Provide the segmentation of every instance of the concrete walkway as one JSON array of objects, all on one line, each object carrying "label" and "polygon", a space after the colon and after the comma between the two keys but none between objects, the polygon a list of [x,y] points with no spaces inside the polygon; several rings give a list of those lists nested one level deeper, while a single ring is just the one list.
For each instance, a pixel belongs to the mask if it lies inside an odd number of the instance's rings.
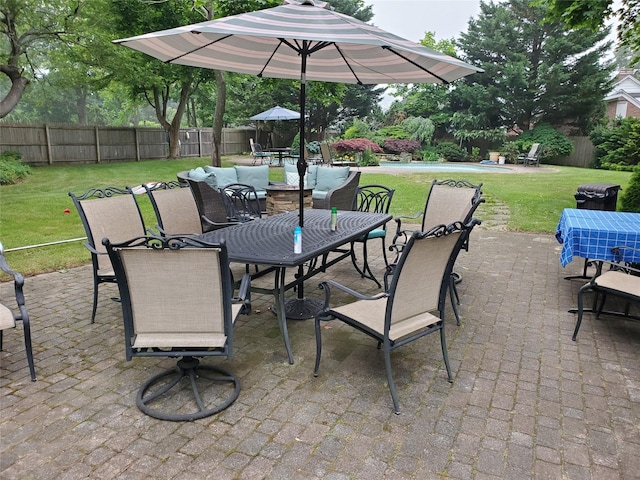
[{"label": "concrete walkway", "polygon": [[[392,360],[402,413],[394,416],[385,377],[383,357],[372,340],[332,321],[323,332],[325,349],[319,378],[312,377],[315,349],[313,321],[289,321],[295,365],[288,365],[269,297],[254,295],[253,315],[241,318],[236,328],[235,356],[231,361],[210,360],[238,374],[243,385],[239,398],[230,408],[215,416],[189,423],[162,422],[143,415],[135,405],[135,394],[143,380],[174,365],[174,360],[143,358],[125,362],[120,305],[108,299],[117,293],[113,285],[102,285],[96,324],[89,324],[92,285],[90,267],[26,278],[26,298],[32,316],[37,382],[29,382],[21,328],[4,332],[4,351],[0,355],[0,477],[4,479],[234,479],[530,479],[640,479],[640,324],[604,316],[599,322],[587,314],[576,343],[570,340],[576,317],[567,311],[575,302],[581,280],[565,281],[562,276],[581,272],[581,261],[562,269],[558,263],[559,246],[551,235],[519,234],[477,229],[472,235],[470,252],[460,254],[456,268],[461,274],[462,326],[449,322],[446,332],[455,382],[447,383],[437,336],[429,336],[393,353]],[[325,275],[373,294],[375,285],[356,276],[350,262],[341,262]],[[9,296],[12,286],[4,282],[0,287],[3,300]],[[307,294],[315,294],[316,278],[307,285]],[[372,263],[381,272],[381,260]]]}]

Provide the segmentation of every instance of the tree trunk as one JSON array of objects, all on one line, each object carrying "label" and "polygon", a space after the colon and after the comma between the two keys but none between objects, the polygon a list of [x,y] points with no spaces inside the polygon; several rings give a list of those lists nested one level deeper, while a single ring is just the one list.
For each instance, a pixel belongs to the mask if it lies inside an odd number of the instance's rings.
[{"label": "tree trunk", "polygon": [[87,108],[86,109],[87,101],[87,94],[85,88],[77,88],[76,91],[77,98],[76,99],[76,103],[78,115],[78,123],[81,125],[88,125]]},{"label": "tree trunk", "polygon": [[11,87],[9,91],[1,101],[0,99],[0,118],[7,116],[15,107],[17,105],[21,98],[30,79],[21,76],[20,69],[17,67],[10,65],[2,64],[4,65],[0,65],[0,72],[8,76],[11,81]]},{"label": "tree trunk", "polygon": [[181,121],[184,115],[186,107],[189,97],[189,93],[191,85],[191,81],[185,81],[181,83],[180,98],[176,112],[171,122],[166,118],[167,104],[169,100],[168,86],[161,100],[160,91],[159,87],[154,87],[153,91],[154,97],[154,107],[156,112],[156,116],[161,125],[169,134],[169,159],[180,158],[180,144],[179,137]]},{"label": "tree trunk", "polygon": [[212,155],[212,166],[221,166],[220,143],[221,145],[223,122],[223,118],[226,106],[226,80],[223,72],[216,70],[214,72],[217,86],[216,105],[213,122]]}]

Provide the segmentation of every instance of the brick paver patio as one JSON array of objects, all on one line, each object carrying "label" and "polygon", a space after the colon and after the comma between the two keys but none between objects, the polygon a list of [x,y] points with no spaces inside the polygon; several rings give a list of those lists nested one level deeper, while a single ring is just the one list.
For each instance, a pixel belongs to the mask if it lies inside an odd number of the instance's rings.
[{"label": "brick paver patio", "polygon": [[[135,405],[135,393],[145,379],[175,363],[172,359],[140,358],[125,362],[120,305],[108,299],[118,293],[113,285],[102,285],[96,323],[89,324],[92,285],[90,266],[26,279],[26,294],[32,320],[37,382],[29,382],[21,328],[4,332],[4,351],[0,355],[0,478],[5,479],[143,478],[166,479],[373,479],[377,478],[454,479],[627,479],[640,478],[640,324],[608,317],[598,321],[587,314],[576,343],[570,340],[576,317],[567,311],[574,303],[581,280],[564,281],[563,276],[581,272],[581,261],[562,269],[558,263],[559,246],[551,235],[521,234],[477,229],[472,235],[470,252],[461,254],[455,268],[464,276],[460,288],[462,325],[449,321],[447,332],[454,384],[447,383],[437,336],[429,336],[391,354],[402,413],[394,416],[381,353],[370,339],[332,321],[323,332],[324,351],[319,378],[312,377],[315,349],[313,321],[289,321],[295,365],[288,364],[269,296],[253,295],[253,315],[241,318],[236,328],[235,355],[232,360],[209,359],[238,374],[243,384],[239,399],[230,408],[215,416],[189,423],[162,422],[143,415]],[[374,282],[358,279],[350,262],[341,262],[325,275],[375,293]],[[6,299],[12,285],[0,284],[1,297]],[[316,294],[314,278],[305,293]],[[381,260],[372,263],[381,272]]]}]

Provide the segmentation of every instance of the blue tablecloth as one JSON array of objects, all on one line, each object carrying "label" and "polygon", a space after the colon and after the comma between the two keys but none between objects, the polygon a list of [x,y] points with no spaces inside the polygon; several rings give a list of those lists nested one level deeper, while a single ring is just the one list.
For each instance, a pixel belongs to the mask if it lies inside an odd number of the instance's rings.
[{"label": "blue tablecloth", "polygon": [[[616,246],[626,246],[640,248],[640,213],[617,212],[583,209],[565,209],[562,214],[556,230],[556,238],[563,246],[560,257],[560,263],[564,268],[575,256],[587,259],[613,261],[617,260],[610,250]],[[640,253],[626,250],[623,260],[629,262],[640,262]]]}]

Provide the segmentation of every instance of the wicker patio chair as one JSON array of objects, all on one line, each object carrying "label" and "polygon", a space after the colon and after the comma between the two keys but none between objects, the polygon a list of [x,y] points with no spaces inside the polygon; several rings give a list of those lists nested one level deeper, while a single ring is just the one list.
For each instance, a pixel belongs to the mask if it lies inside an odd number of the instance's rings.
[{"label": "wicker patio chair", "polygon": [[32,381],[36,381],[36,378],[32,348],[30,321],[23,291],[24,281],[24,277],[19,273],[11,269],[6,260],[2,243],[0,243],[0,270],[13,278],[14,286],[14,297],[18,313],[14,313],[15,310],[6,305],[7,302],[0,303],[0,351],[2,351],[3,330],[16,327],[16,322],[22,323],[27,361]]},{"label": "wicker patio chair", "polygon": [[157,222],[156,227],[162,235],[173,234],[201,234],[203,233],[198,211],[193,195],[188,184],[183,184],[177,181],[164,182],[158,183],[151,186],[144,185],[145,190],[153,207]]},{"label": "wicker patio chair", "polygon": [[95,321],[98,297],[98,286],[103,283],[116,283],[115,275],[109,258],[101,242],[106,237],[119,242],[142,235],[146,233],[144,222],[141,212],[132,192],[128,187],[124,189],[112,187],[94,188],[78,196],[69,192],[78,212],[85,230],[87,240],[84,244],[91,254],[93,268],[94,290],[91,323]]},{"label": "wicker patio chair", "polygon": [[[599,262],[595,276],[578,291],[578,305],[576,326],[571,339],[575,341],[582,322],[584,311],[584,295],[589,292],[595,292],[593,312],[597,320],[603,314],[621,316],[627,319],[640,320],[637,316],[630,315],[628,302],[624,312],[608,312],[603,310],[607,295],[620,297],[630,302],[640,302],[640,269],[631,266],[622,262],[624,250],[640,251],[640,249],[626,246],[619,246],[611,249],[620,260],[616,262]],[[603,264],[610,264],[611,268],[601,274]],[[603,296],[598,307],[597,300],[598,294]]]},{"label": "wicker patio chair", "polygon": [[[385,186],[372,184],[358,187],[356,194],[355,203],[353,210],[357,211],[377,213],[388,213],[395,189],[391,189]],[[368,278],[372,280],[380,287],[382,286],[371,270],[368,261],[367,244],[370,239],[380,239],[382,243],[382,251],[385,264],[385,268],[389,265],[386,252],[386,224],[381,227],[370,232],[362,238],[352,243],[351,254],[352,263],[362,278]],[[353,246],[357,242],[362,244],[363,258],[363,265],[359,268]]]},{"label": "wicker patio chair", "polygon": [[200,218],[202,232],[206,232],[226,227],[237,224],[237,222],[228,222],[226,210],[222,195],[219,191],[213,188],[203,180],[199,180],[188,177],[187,171],[177,173],[178,182],[185,183],[189,186],[197,207]]},{"label": "wicker patio chair", "polygon": [[[431,333],[439,332],[443,357],[449,383],[452,379],[445,338],[445,302],[453,263],[464,239],[462,233],[467,227],[458,222],[448,226],[440,225],[426,232],[414,232],[409,238],[391,275],[390,287],[387,291],[374,296],[365,296],[330,279],[319,285],[325,292],[324,308],[316,317],[315,323],[316,343],[316,356],[314,376],[318,376],[319,365],[322,351],[321,322],[333,319],[342,321],[376,340],[383,350],[388,383],[395,413],[399,414],[400,410],[391,367],[391,351]],[[331,306],[331,292],[333,288],[343,291],[356,298],[354,302],[339,306]],[[349,338],[343,334],[339,338]]]},{"label": "wicker patio chair", "polygon": [[[230,406],[238,397],[240,390],[239,379],[220,367],[200,364],[199,358],[214,356],[230,359],[232,355],[234,322],[239,314],[250,312],[249,294],[250,278],[247,274],[242,279],[238,297],[233,298],[233,285],[225,243],[215,244],[198,241],[190,237],[178,236],[160,237],[144,236],[119,244],[113,244],[106,238],[104,244],[113,263],[122,302],[126,359],[143,356],[180,358],[176,368],[157,374],[144,383],[138,392],[136,402],[139,409],[147,415],[163,420],[178,421],[194,420],[212,415]],[[191,388],[191,400],[184,395],[185,385]]]}]

